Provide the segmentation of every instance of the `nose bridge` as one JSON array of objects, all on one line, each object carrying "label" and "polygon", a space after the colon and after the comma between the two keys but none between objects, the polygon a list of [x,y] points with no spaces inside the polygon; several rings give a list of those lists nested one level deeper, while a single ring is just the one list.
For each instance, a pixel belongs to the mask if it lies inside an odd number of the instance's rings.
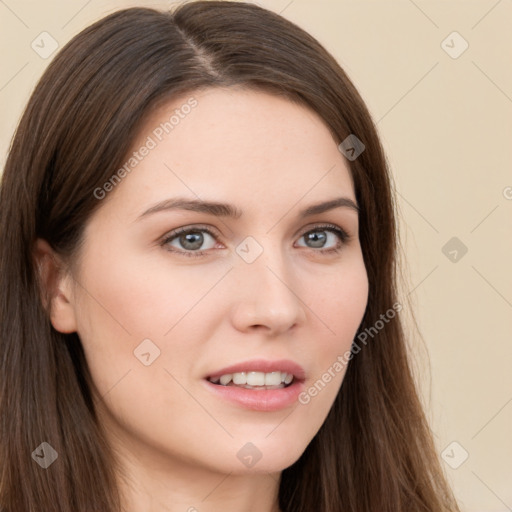
[{"label": "nose bridge", "polygon": [[293,270],[288,262],[280,244],[272,241],[272,236],[259,236],[257,241],[254,237],[248,237],[240,243],[236,250],[240,259],[235,267],[239,283],[244,289],[238,294],[238,315],[236,320],[241,328],[246,328],[250,326],[265,326],[274,331],[283,331],[304,320],[305,316],[304,307],[295,290]]}]

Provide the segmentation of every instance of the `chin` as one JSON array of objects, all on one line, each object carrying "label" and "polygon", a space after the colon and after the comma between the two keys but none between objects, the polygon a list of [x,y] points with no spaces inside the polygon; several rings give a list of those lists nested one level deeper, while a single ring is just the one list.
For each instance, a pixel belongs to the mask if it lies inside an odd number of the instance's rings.
[{"label": "chin", "polygon": [[[235,450],[235,464],[231,464],[231,471],[236,474],[246,474],[250,473],[254,474],[275,473],[280,472],[294,464],[302,455],[308,443],[306,443],[302,446],[294,435],[280,436],[272,434],[268,437],[258,439],[252,437],[253,441],[247,441],[243,443],[237,443]],[[274,439],[271,438],[275,435]]]}]

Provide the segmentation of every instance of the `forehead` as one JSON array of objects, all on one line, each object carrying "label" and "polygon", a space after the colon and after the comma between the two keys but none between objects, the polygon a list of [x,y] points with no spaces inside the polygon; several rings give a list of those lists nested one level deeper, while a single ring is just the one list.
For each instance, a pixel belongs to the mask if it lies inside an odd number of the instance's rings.
[{"label": "forehead", "polygon": [[354,198],[350,169],[323,120],[311,110],[284,98],[264,92],[238,88],[212,88],[183,95],[159,106],[144,122],[124,163],[124,179],[116,186],[112,204],[120,207],[121,200],[133,215],[150,202],[164,199],[171,195],[214,198],[219,200],[238,199],[247,206],[275,208],[279,204],[293,205],[307,195],[311,201],[341,194]]}]

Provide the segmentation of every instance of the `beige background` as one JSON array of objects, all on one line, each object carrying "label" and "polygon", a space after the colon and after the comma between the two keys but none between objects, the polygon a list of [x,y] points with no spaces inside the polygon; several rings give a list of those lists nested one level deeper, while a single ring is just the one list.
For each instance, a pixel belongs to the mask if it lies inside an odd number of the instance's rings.
[{"label": "beige background", "polygon": [[[418,352],[421,388],[442,462],[464,512],[512,510],[512,273],[510,267],[512,260],[512,8],[511,0],[447,1],[408,0],[368,1],[259,0],[259,4],[279,12],[312,33],[331,51],[355,83],[377,122],[395,178],[402,219],[402,235],[411,278],[405,289],[415,307],[431,365],[431,376],[425,368],[425,350]],[[52,57],[43,60],[30,45],[45,30],[61,45],[87,25],[118,8],[136,5],[165,8],[165,2],[98,1],[94,0],[50,1],[4,0],[0,1],[2,73],[0,79],[1,123],[0,162],[3,167],[10,140],[22,110],[36,82]],[[453,236],[469,250],[464,256],[456,246],[441,250]],[[469,47],[459,56],[466,41]]]}]

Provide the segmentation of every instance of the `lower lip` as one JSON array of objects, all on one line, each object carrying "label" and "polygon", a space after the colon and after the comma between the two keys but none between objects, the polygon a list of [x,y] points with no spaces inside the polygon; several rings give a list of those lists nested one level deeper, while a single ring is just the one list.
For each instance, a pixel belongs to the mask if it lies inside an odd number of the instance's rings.
[{"label": "lower lip", "polygon": [[284,388],[271,390],[252,390],[235,386],[226,386],[215,384],[205,379],[204,381],[207,388],[220,397],[241,407],[251,410],[266,412],[270,412],[280,410],[290,406],[297,400],[304,387],[304,382],[300,381],[294,381],[288,386]]}]

